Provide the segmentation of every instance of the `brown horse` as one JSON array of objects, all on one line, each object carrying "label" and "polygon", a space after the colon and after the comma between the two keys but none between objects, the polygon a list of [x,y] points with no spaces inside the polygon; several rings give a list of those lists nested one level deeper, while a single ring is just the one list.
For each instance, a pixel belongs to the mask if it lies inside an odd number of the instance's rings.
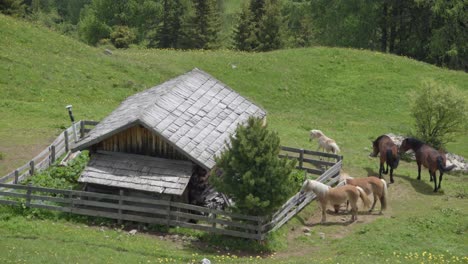
[{"label": "brown horse", "polygon": [[[394,183],[393,176],[393,170],[397,168],[399,163],[400,157],[399,158],[398,148],[391,138],[386,135],[380,135],[376,140],[372,142],[373,144],[373,153],[370,154],[370,156],[375,157],[380,153],[380,161],[379,174],[379,178],[382,178],[382,173],[387,174],[390,165],[390,183]],[[385,171],[384,169],[384,163],[388,164]]]},{"label": "brown horse", "polygon": [[336,213],[338,212],[339,206],[349,200],[351,205],[352,211],[352,216],[351,221],[357,221],[357,213],[358,209],[357,204],[358,199],[361,198],[363,201],[365,207],[368,208],[370,204],[370,201],[365,192],[362,188],[350,185],[346,185],[338,187],[332,188],[329,186],[317,181],[308,179],[304,183],[301,189],[301,193],[313,191],[316,194],[319,202],[320,202],[322,210],[322,216],[321,223],[324,223],[326,220],[326,207],[329,202],[334,208]]},{"label": "brown horse", "polygon": [[[421,165],[429,169],[430,181],[434,181],[434,192],[441,188],[441,184],[443,173],[452,170],[455,166],[453,165],[446,168],[446,156],[444,152],[436,150],[430,146],[419,140],[414,138],[407,138],[403,140],[399,150],[401,152],[405,152],[411,148],[415,153],[416,160],[418,167],[418,175],[417,179],[420,180],[421,178]],[[439,184],[437,185],[436,171],[439,170],[440,174],[439,179]]]},{"label": "brown horse", "polygon": [[380,201],[381,207],[380,213],[387,208],[387,185],[385,180],[377,178],[378,177],[371,176],[364,178],[353,178],[349,176],[349,175],[345,173],[341,173],[340,178],[341,181],[345,181],[346,184],[361,187],[365,191],[367,195],[373,194],[373,199],[374,197],[373,203],[369,211],[370,213],[374,208],[378,199]]}]

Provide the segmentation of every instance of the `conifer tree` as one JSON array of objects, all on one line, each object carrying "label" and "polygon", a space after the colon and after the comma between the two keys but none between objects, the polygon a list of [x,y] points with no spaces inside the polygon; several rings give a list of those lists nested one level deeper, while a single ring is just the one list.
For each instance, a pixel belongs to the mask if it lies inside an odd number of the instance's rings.
[{"label": "conifer tree", "polygon": [[232,198],[235,203],[235,208],[238,212],[251,215],[267,215],[271,213],[285,202],[295,190],[296,185],[291,175],[292,170],[295,165],[295,160],[281,159],[278,156],[280,149],[280,141],[279,136],[262,125],[262,120],[257,118],[250,118],[245,126],[241,125],[236,129],[235,136],[230,137],[231,143],[230,147],[221,154],[221,156],[216,158],[217,169],[214,170],[210,180],[217,190],[224,193]]},{"label": "conifer tree", "polygon": [[184,28],[184,40],[182,46],[184,48],[207,49],[214,49],[219,47],[218,33],[220,32],[221,22],[220,15],[216,6],[216,0],[193,0],[194,13]]},{"label": "conifer tree", "polygon": [[157,33],[156,41],[150,41],[149,47],[170,48],[177,48],[179,44],[179,38],[181,34],[182,19],[184,12],[184,8],[180,0],[163,0],[163,6],[162,21]]}]

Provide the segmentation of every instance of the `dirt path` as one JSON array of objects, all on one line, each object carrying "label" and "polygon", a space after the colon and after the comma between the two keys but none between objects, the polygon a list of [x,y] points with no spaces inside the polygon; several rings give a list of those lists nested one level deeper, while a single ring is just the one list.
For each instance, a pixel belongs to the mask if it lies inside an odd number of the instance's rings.
[{"label": "dirt path", "polygon": [[[382,214],[380,214],[380,202],[377,202],[375,210],[371,212],[361,209],[363,206],[361,201],[359,201],[358,206],[360,209],[358,216],[358,220],[350,223],[351,215],[346,212],[346,206],[342,205],[338,214],[333,211],[331,206],[327,207],[327,216],[326,223],[321,224],[321,209],[315,200],[308,206],[314,206],[316,209],[312,216],[307,219],[303,219],[304,221],[302,226],[298,226],[291,230],[290,231],[287,236],[288,245],[294,245],[296,240],[303,236],[309,237],[313,240],[320,240],[324,239],[327,242],[331,240],[344,238],[355,231],[355,229],[361,227],[378,219],[384,217],[390,217],[394,214],[391,206]],[[294,256],[304,256],[309,255],[313,252],[318,251],[320,247],[309,246],[304,247],[288,247],[288,251],[277,252],[277,257],[283,259]],[[404,193],[398,188],[393,187],[394,195],[400,195]],[[373,201],[372,197],[369,198]]]}]

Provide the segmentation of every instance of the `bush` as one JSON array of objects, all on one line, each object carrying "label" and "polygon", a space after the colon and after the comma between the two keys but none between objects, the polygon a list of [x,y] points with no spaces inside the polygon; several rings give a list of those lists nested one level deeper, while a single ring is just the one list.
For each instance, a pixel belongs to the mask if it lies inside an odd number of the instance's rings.
[{"label": "bush", "polygon": [[110,27],[103,22],[98,19],[94,11],[89,9],[84,9],[83,13],[83,18],[79,21],[78,27],[80,38],[84,41],[89,44],[94,45],[101,39],[109,37],[110,31]]},{"label": "bush", "polygon": [[250,118],[245,126],[238,126],[235,135],[230,137],[231,143],[230,147],[221,154],[221,156],[216,158],[217,169],[213,170],[213,174],[210,180],[217,190],[224,193],[232,198],[235,203],[235,210],[243,214],[256,215],[267,215],[271,213],[285,202],[299,188],[290,174],[295,166],[295,160],[281,159],[278,156],[280,149],[280,140],[277,134],[268,130],[266,126],[262,126],[262,120],[254,118]]},{"label": "bush", "polygon": [[413,100],[411,110],[412,115],[415,120],[416,136],[427,143],[432,145],[436,148],[441,148],[447,143],[453,141],[453,134],[463,131],[467,128],[468,114],[468,101],[465,95],[454,87],[441,85],[433,81],[428,81],[423,84],[422,88],[412,95]]},{"label": "bush", "polygon": [[110,35],[111,42],[113,43],[116,48],[128,48],[130,44],[131,44],[135,41],[136,37],[135,35],[129,27],[125,26],[116,26],[113,31]]},{"label": "bush", "polygon": [[87,152],[83,152],[77,157],[73,160],[69,162],[68,166],[60,166],[54,165],[28,179],[27,183],[32,183],[32,185],[50,188],[61,189],[70,189],[75,187],[78,183],[78,179],[86,165],[89,159]]}]

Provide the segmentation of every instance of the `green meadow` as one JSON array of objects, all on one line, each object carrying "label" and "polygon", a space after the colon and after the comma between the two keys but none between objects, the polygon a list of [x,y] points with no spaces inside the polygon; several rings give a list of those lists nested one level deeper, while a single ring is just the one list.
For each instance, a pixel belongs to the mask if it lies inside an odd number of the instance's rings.
[{"label": "green meadow", "polygon": [[[106,116],[128,96],[161,83],[196,67],[205,71],[267,110],[269,127],[279,133],[283,145],[311,149],[317,149],[317,142],[309,142],[308,130],[319,129],[337,141],[344,157],[343,169],[356,178],[378,173],[378,161],[368,157],[372,139],[389,132],[405,135],[411,133],[413,123],[409,109],[410,94],[426,80],[454,86],[468,95],[468,76],[465,72],[447,70],[406,58],[372,51],[323,47],[283,50],[265,53],[246,53],[222,50],[214,51],[187,51],[138,49],[114,50],[112,55],[105,55],[102,48],[94,48],[36,25],[0,15],[0,175],[5,174],[28,161],[50,143],[70,123],[65,106],[72,103],[76,119],[99,120]],[[0,207],[0,263],[182,263],[199,262],[204,256],[216,263],[398,263],[425,263],[468,263],[468,215],[466,174],[454,173],[444,176],[441,193],[433,194],[427,171],[423,169],[421,182],[416,180],[416,163],[402,161],[395,173],[395,183],[389,188],[390,210],[382,215],[362,215],[363,220],[349,225],[340,224],[317,225],[317,204],[313,203],[280,230],[264,245],[255,245],[247,241],[209,236],[184,230],[171,229],[171,233],[187,233],[198,238],[196,242],[184,243],[161,238],[151,232],[132,236],[117,228],[102,228],[55,215],[44,219],[32,213],[23,214],[6,207]],[[456,141],[447,146],[448,151],[468,157],[468,132],[456,136]],[[305,225],[311,229],[311,236],[305,236],[301,230]],[[325,233],[325,239],[319,238],[319,233]]]}]

